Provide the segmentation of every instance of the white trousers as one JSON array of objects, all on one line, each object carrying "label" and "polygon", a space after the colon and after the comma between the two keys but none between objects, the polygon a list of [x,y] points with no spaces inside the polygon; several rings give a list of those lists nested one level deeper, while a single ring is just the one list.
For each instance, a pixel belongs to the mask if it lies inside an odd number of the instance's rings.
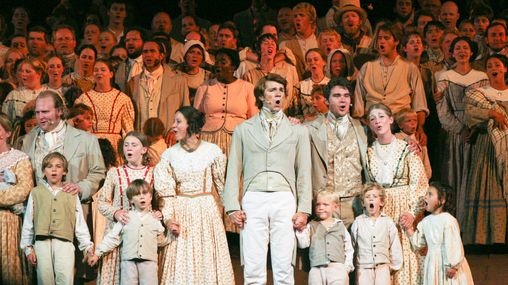
[{"label": "white trousers", "polygon": [[242,200],[242,208],[246,215],[246,224],[241,232],[242,238],[242,249],[244,260],[244,284],[266,284],[266,280],[267,276],[266,269],[268,245],[270,242],[271,250],[271,260],[274,284],[294,284],[294,277],[292,261],[295,245],[295,233],[293,227],[292,218],[296,211],[296,203],[292,192],[252,192],[248,191],[244,196]]},{"label": "white trousers", "polygon": [[366,269],[358,268],[356,274],[357,281],[356,284],[361,285],[388,285],[392,284],[391,281],[390,269],[388,264],[383,264],[371,269]]},{"label": "white trousers", "polygon": [[309,280],[308,285],[349,285],[349,276],[348,271],[345,265],[341,263],[331,263],[327,265],[329,266],[313,267],[311,268],[308,276]]},{"label": "white trousers", "polygon": [[73,285],[75,255],[74,254],[75,248],[72,242],[62,240],[54,238],[50,238],[48,239],[35,241],[34,248],[37,260],[36,268],[37,270],[37,278],[38,284],[51,285]]},{"label": "white trousers", "polygon": [[158,269],[157,262],[148,260],[142,261],[136,261],[126,260],[121,262],[121,285],[147,285],[158,284],[158,278],[157,271]]}]

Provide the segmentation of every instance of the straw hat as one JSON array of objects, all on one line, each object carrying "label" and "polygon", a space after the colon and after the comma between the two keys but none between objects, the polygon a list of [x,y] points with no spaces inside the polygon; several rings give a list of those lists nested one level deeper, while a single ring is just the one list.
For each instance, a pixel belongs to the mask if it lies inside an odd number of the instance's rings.
[{"label": "straw hat", "polygon": [[340,24],[341,20],[343,14],[347,12],[352,11],[356,12],[360,17],[362,22],[364,22],[367,18],[367,14],[365,10],[360,7],[360,0],[341,0],[339,6],[338,10],[335,12],[334,19],[337,24]]}]

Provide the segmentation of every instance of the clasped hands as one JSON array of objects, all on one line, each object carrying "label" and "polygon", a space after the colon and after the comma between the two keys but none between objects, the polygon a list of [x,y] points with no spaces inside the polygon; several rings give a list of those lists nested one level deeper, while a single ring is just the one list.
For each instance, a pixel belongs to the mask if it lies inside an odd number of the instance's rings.
[{"label": "clasped hands", "polygon": [[[298,212],[294,214],[292,218],[293,226],[296,230],[301,231],[305,229],[307,223],[308,215],[304,213],[300,212]],[[229,218],[230,218],[232,222],[240,228],[243,229],[244,226],[247,220],[247,218],[245,212],[240,210],[237,210],[229,214]]]}]

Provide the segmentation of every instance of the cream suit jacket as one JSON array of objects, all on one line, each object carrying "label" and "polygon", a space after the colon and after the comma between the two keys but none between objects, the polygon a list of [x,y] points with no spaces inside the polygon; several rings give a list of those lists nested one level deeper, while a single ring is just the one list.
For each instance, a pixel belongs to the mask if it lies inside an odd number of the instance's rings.
[{"label": "cream suit jacket", "polygon": [[241,177],[243,176],[243,183],[242,187],[244,195],[249,189],[249,185],[258,174],[268,171],[278,172],[286,179],[297,201],[297,212],[311,214],[311,205],[312,201],[310,151],[309,137],[307,129],[300,125],[292,125],[286,117],[282,119],[274,137],[271,143],[262,126],[260,115],[258,114],[237,126],[232,136],[224,194],[224,205],[226,212],[240,210],[239,193]]},{"label": "cream suit jacket", "polygon": [[[159,116],[168,131],[174,123],[174,116],[177,110],[181,107],[190,105],[189,95],[189,91],[186,79],[181,75],[176,75],[169,66],[164,66],[164,71],[162,77],[161,96],[158,111]],[[129,80],[126,92],[132,99],[136,114],[135,127],[136,130],[142,130],[142,122],[140,122],[139,114],[140,110],[140,96],[143,96],[140,89],[141,88],[140,81],[143,72]]]},{"label": "cream suit jacket", "polygon": [[[100,181],[105,178],[106,169],[97,138],[91,134],[77,129],[67,124],[65,133],[63,154],[68,161],[68,171],[66,175],[66,181],[78,184],[81,189],[81,201],[84,202],[90,199],[91,197],[98,189]],[[33,168],[42,166],[34,164],[36,140],[37,135],[42,131],[38,125],[24,138],[23,143],[22,151],[26,153],[30,158]]]}]

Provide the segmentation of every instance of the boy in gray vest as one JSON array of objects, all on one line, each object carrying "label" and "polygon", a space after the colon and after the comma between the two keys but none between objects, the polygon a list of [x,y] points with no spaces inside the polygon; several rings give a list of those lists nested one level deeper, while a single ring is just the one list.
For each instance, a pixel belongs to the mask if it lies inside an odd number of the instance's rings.
[{"label": "boy in gray vest", "polygon": [[95,265],[100,257],[117,247],[123,242],[121,250],[120,281],[121,285],[132,284],[138,284],[143,285],[158,284],[157,247],[167,244],[167,238],[164,237],[165,230],[160,220],[154,217],[152,213],[152,187],[144,179],[135,179],[128,187],[126,191],[127,196],[130,202],[133,206],[129,212],[129,222],[125,225],[118,221],[106,235],[100,244],[96,247],[95,254],[91,254],[87,261],[90,266]]},{"label": "boy in gray vest", "polygon": [[333,217],[333,215],[338,209],[340,201],[340,197],[336,192],[328,190],[321,190],[316,197],[315,214],[319,219],[309,223],[303,231],[296,233],[299,248],[305,248],[309,247],[309,257],[311,265],[311,269],[309,273],[309,285],[334,284],[345,285],[349,285],[349,272],[354,271],[353,260],[353,255],[354,251],[351,242],[351,238],[345,226],[341,220]]},{"label": "boy in gray vest", "polygon": [[28,201],[21,236],[20,247],[24,250],[30,264],[36,266],[38,284],[73,284],[74,266],[75,257],[74,253],[75,249],[73,242],[75,236],[78,241],[79,250],[83,251],[85,256],[93,249],[89,231],[83,215],[82,207],[78,195],[71,194],[63,191],[64,183],[68,168],[68,163],[65,157],[56,151],[45,156],[42,162],[43,182],[31,191]]}]

